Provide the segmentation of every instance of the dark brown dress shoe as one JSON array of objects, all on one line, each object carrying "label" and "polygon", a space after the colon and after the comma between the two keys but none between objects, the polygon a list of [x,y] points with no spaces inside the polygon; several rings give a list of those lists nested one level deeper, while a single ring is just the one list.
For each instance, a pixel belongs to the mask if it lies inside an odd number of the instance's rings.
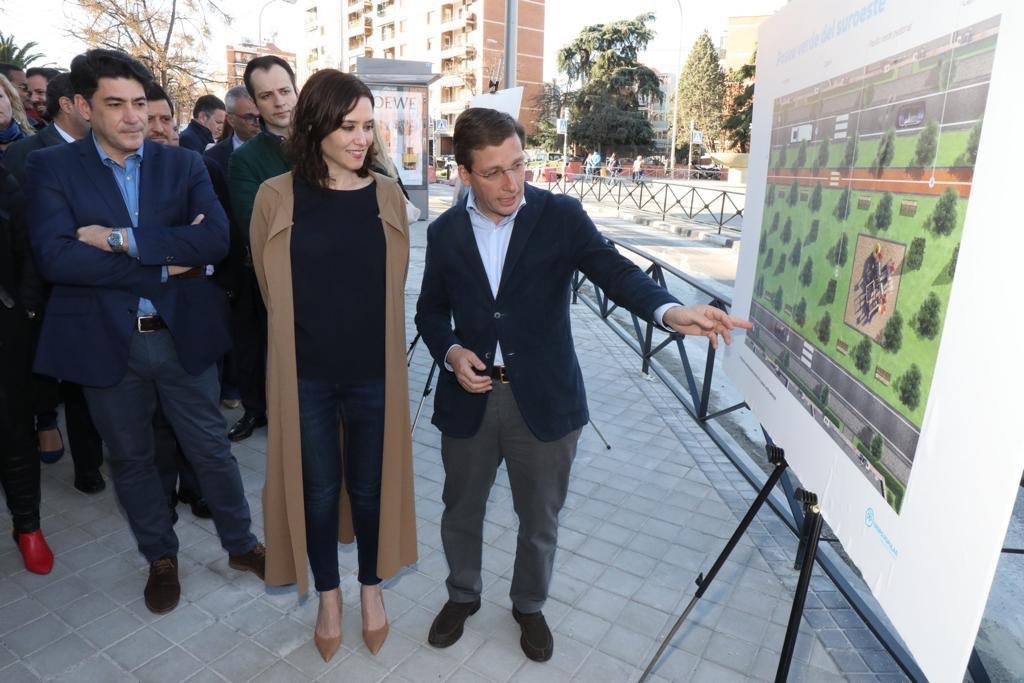
[{"label": "dark brown dress shoe", "polygon": [[80,491],[87,494],[93,494],[101,492],[105,489],[105,481],[100,472],[96,471],[80,474],[76,474],[74,478],[74,487]]},{"label": "dark brown dress shoe", "polygon": [[433,622],[428,635],[428,641],[432,646],[443,648],[451,646],[461,638],[465,621],[479,610],[481,605],[478,598],[475,602],[466,603],[456,602],[449,600],[444,606]]},{"label": "dark brown dress shoe", "polygon": [[180,585],[178,575],[178,565],[176,557],[164,557],[151,563],[149,576],[144,593],[145,606],[153,613],[162,614],[172,611],[178,604],[180,597]]},{"label": "dark brown dress shoe", "polygon": [[249,571],[256,574],[262,581],[265,577],[266,550],[262,543],[257,542],[255,546],[245,554],[239,555],[229,555],[229,566],[240,571]]},{"label": "dark brown dress shoe", "polygon": [[229,440],[233,442],[238,442],[250,437],[256,428],[267,426],[267,418],[264,416],[260,417],[246,412],[230,429],[228,433]]},{"label": "dark brown dress shoe", "polygon": [[533,661],[542,662],[549,660],[553,653],[553,636],[541,611],[530,613],[521,613],[513,606],[513,616],[520,625],[522,633],[520,643],[524,654]]}]

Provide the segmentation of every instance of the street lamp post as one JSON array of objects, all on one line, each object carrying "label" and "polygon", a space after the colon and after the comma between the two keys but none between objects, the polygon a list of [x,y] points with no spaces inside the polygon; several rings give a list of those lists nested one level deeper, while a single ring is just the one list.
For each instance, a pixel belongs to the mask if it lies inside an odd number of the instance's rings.
[{"label": "street lamp post", "polygon": [[[258,30],[257,55],[261,51],[263,46],[262,33],[262,20],[263,12],[266,8],[268,6],[277,0],[267,0],[260,9],[258,16]],[[290,5],[295,5],[298,0],[280,0],[280,1]]]},{"label": "street lamp post", "polygon": [[[675,152],[677,141],[679,98],[679,87],[681,79],[682,61],[682,43],[680,40],[677,50],[677,66],[675,84],[673,96],[673,107],[672,134],[669,158],[669,178],[674,177],[675,159]],[[683,29],[683,19],[682,0],[676,0],[677,5],[680,17],[680,35],[682,35]]]}]

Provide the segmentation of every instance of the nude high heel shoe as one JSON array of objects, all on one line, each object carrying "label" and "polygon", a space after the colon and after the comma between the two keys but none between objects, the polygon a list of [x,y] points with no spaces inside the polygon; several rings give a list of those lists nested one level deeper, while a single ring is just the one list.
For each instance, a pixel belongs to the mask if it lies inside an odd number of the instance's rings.
[{"label": "nude high heel shoe", "polygon": [[[316,631],[314,626],[314,643],[318,651],[325,662],[329,662],[333,657],[340,646],[342,641],[342,636],[340,632],[338,636],[330,637],[321,637]],[[343,604],[339,590],[339,627],[341,619]]]},{"label": "nude high heel shoe", "polygon": [[[364,612],[363,619],[362,637],[368,649],[372,654],[376,655],[383,645],[389,633],[389,625],[385,617],[385,622],[383,626],[377,629],[370,630],[365,626],[366,621]],[[382,609],[384,608],[383,595],[382,590],[377,591]]]}]

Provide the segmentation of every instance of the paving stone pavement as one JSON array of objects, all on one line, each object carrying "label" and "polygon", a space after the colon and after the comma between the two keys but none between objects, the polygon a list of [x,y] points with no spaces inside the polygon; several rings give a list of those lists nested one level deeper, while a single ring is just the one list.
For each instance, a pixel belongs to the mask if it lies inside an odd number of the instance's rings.
[{"label": "paving stone pavement", "polygon": [[[441,651],[426,644],[428,625],[445,600],[445,565],[439,534],[443,473],[438,432],[429,424],[431,398],[427,397],[413,438],[420,561],[385,583],[385,601],[393,629],[383,649],[373,657],[361,642],[354,545],[339,547],[344,599],[344,645],[330,665],[323,663],[310,640],[317,600],[297,597],[294,588],[267,588],[253,576],[231,570],[209,520],[194,519],[186,506],[178,506],[182,595],[180,607],[163,617],[148,613],[141,598],[147,570],[110,489],[91,497],[73,489],[70,458],[43,468],[43,529],[57,557],[53,572],[46,576],[28,574],[13,544],[0,544],[0,681],[338,681],[635,681],[693,592],[695,575],[709,568],[754,494],[702,430],[684,413],[664,386],[640,375],[635,356],[585,306],[575,306],[573,324],[594,422],[613,447],[607,451],[594,428],[584,428],[562,519],[555,575],[545,613],[556,635],[553,660],[539,665],[523,657],[508,595],[516,541],[516,522],[506,475],[502,471],[490,495],[485,531],[483,604],[456,645]],[[746,681],[773,680],[797,575],[791,568],[795,541],[769,513],[762,514],[662,657],[652,681]],[[790,676],[795,681],[902,680],[896,667],[825,578],[815,577]],[[258,534],[262,536],[261,491],[264,475],[265,431],[233,446]],[[422,270],[425,221],[413,227],[413,253],[407,288],[408,332]],[[422,345],[415,350],[410,371],[410,410],[417,411],[431,362]],[[240,413],[226,411],[229,424]]]}]

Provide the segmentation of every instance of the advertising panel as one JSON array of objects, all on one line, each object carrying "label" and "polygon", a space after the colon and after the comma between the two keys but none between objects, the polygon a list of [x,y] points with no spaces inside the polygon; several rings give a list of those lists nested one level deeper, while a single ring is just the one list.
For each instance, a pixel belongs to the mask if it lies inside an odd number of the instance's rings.
[{"label": "advertising panel", "polygon": [[390,152],[390,157],[404,185],[408,188],[425,187],[427,183],[426,156],[426,146],[427,136],[425,124],[427,89],[416,86],[384,86],[368,84],[374,96],[374,119],[383,143]]}]

